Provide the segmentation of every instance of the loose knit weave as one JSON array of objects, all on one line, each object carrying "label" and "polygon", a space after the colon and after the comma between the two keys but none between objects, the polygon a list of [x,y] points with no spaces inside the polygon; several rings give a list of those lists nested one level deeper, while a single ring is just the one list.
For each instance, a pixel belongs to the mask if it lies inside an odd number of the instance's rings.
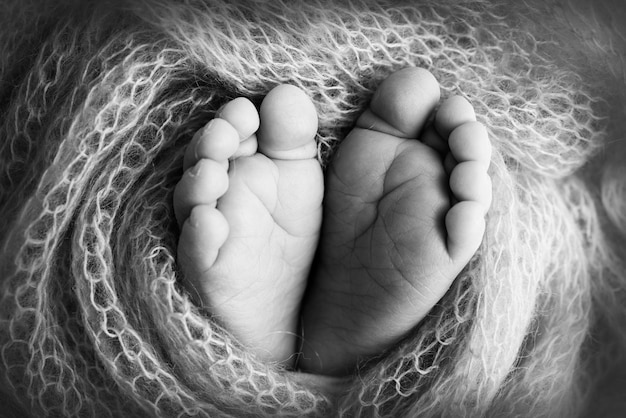
[{"label": "loose knit weave", "polygon": [[[527,10],[524,15],[481,2],[418,1],[405,3],[357,0],[347,3],[317,0],[294,3],[281,0],[234,2],[226,0],[64,1],[0,1],[0,370],[3,374],[0,401],[35,416],[128,417],[233,416],[405,416],[536,417],[611,416],[626,407],[623,380],[626,373],[626,270],[623,262],[626,232],[625,116],[624,45],[595,38],[573,55],[568,31],[560,38],[541,25],[527,31],[545,10]],[[325,165],[380,83],[390,73],[406,66],[425,66],[440,81],[443,97],[461,93],[473,103],[479,120],[487,126],[494,149],[491,171],[494,199],[483,244],[440,303],[401,343],[364,366],[334,392],[298,373],[261,363],[205,312],[193,305],[181,285],[182,275],[175,259],[178,231],[172,207],[172,190],[181,175],[184,146],[226,100],[245,95],[258,104],[275,85],[289,82],[305,90],[319,113],[319,160]]]}]

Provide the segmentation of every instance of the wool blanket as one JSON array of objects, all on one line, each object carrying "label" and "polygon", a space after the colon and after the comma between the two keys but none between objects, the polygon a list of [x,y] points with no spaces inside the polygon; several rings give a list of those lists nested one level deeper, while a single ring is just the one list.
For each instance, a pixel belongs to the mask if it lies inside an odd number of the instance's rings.
[{"label": "wool blanket", "polygon": [[[598,7],[583,14],[560,2],[408,1],[255,0],[17,1],[0,1],[0,398],[5,416],[155,417],[212,416],[533,417],[614,416],[625,410],[626,346],[626,166],[626,86],[624,68],[626,41],[617,10]],[[482,246],[438,305],[405,339],[342,380],[309,375],[260,362],[208,313],[193,304],[181,284],[182,274],[175,258],[179,230],[172,209],[172,191],[182,173],[183,150],[193,134],[229,99],[244,95],[258,105],[266,93],[282,82],[298,86],[311,97],[319,114],[318,151],[324,167],[384,77],[405,66],[421,66],[432,72],[441,84],[442,96],[463,95],[474,105],[478,120],[487,126],[494,150],[491,171],[494,198]]]}]

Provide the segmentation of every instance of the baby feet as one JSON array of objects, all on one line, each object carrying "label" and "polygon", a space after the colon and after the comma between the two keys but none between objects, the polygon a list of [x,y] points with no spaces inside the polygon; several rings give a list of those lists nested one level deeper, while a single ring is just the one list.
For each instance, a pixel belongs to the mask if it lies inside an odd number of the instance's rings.
[{"label": "baby feet", "polygon": [[491,203],[491,183],[487,172],[491,151],[485,128],[477,122],[472,106],[462,97],[451,97],[440,106],[431,125],[428,121],[439,101],[439,85],[428,71],[415,68],[408,68],[393,74],[382,83],[364,114],[358,120],[356,126],[339,147],[326,176],[325,210],[318,258],[303,309],[303,344],[299,367],[308,372],[339,376],[351,372],[360,360],[380,353],[392,346],[420,321],[441,298],[480,245],[484,231],[484,217]]},{"label": "baby feet", "polygon": [[262,103],[259,116],[251,102],[241,98],[229,102],[212,122],[196,134],[187,149],[184,161],[185,174],[175,189],[174,204],[177,218],[182,227],[178,253],[189,292],[262,359],[292,365],[298,321],[302,314],[302,351],[298,367],[308,372],[331,375],[349,374],[359,362],[390,348],[421,320],[440,299],[480,245],[484,231],[484,216],[491,203],[491,183],[487,173],[491,150],[485,127],[477,123],[472,106],[459,96],[444,101],[431,123],[430,119],[439,101],[439,86],[429,71],[410,67],[392,75],[383,82],[354,129],[338,148],[326,176],[324,220],[316,265],[301,308],[301,303],[320,232],[323,183],[314,141],[317,119],[313,105],[300,89],[285,85],[273,89]]},{"label": "baby feet", "polygon": [[184,159],[184,174],[174,191],[174,205],[176,217],[182,228],[178,248],[178,258],[184,273],[184,284],[192,295],[261,359],[287,365],[292,364],[296,343],[300,304],[318,239],[322,213],[323,181],[321,168],[316,159],[317,149],[314,139],[317,129],[317,115],[313,105],[304,92],[293,86],[281,85],[272,90],[263,101],[259,114],[251,102],[243,98],[234,99],[225,105],[213,120],[195,134],[186,151]]}]

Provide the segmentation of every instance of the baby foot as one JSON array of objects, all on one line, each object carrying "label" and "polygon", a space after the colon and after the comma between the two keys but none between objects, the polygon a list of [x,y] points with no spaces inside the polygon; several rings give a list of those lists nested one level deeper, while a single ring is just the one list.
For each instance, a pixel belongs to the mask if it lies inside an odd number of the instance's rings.
[{"label": "baby foot", "polygon": [[282,85],[273,89],[265,98],[258,113],[250,100],[240,98],[232,100],[203,128],[197,132],[188,146],[184,160],[184,174],[175,189],[174,198],[175,213],[181,228],[178,250],[178,259],[184,274],[184,284],[192,295],[247,346],[263,360],[290,365],[295,348],[300,304],[318,240],[322,216],[323,179],[320,164],[316,161],[317,150],[314,138],[317,130],[317,116],[314,106],[302,90],[290,85]]},{"label": "baby foot", "polygon": [[484,232],[484,217],[491,203],[491,182],[487,173],[491,150],[485,127],[477,122],[472,106],[462,97],[452,97],[442,104],[431,125],[426,123],[439,101],[439,85],[427,70],[408,68],[393,74],[382,83],[364,114],[358,120],[356,126],[339,147],[327,173],[324,216],[318,262],[303,308],[303,344],[299,367],[305,371],[330,375],[351,373],[359,360],[381,353],[399,340],[424,317],[441,298],[480,245]]}]

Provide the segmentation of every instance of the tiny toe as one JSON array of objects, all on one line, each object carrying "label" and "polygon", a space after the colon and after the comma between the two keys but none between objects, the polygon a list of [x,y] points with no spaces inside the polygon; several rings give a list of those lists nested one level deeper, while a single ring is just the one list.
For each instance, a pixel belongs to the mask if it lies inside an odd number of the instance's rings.
[{"label": "tiny toe", "polygon": [[463,124],[476,121],[475,111],[469,101],[460,96],[452,96],[443,102],[436,114],[435,119],[435,127],[436,129],[442,137],[447,138],[454,129]]},{"label": "tiny toe", "polygon": [[236,129],[230,123],[223,119],[219,118],[215,118],[210,121],[194,135],[185,152],[183,168],[185,171],[202,159],[211,159],[217,161],[226,161],[236,152],[239,146],[239,135]]},{"label": "tiny toe", "polygon": [[292,160],[314,158],[317,154],[317,146],[315,141],[318,125],[317,112],[314,105],[304,91],[293,85],[284,84],[276,87],[269,92],[262,102],[260,110],[261,125],[259,129],[258,139],[260,152],[273,159]]},{"label": "tiny toe", "polygon": [[258,148],[257,134],[253,134],[246,139],[240,142],[238,148],[235,153],[231,157],[231,159],[236,159],[236,158],[252,156],[257,152]]},{"label": "tiny toe", "polygon": [[417,138],[425,125],[440,99],[440,90],[438,82],[430,72],[422,68],[408,67],[393,73],[383,81],[373,96],[369,107],[360,117],[357,122],[357,127],[381,132],[403,138]]},{"label": "tiny toe", "polygon": [[205,272],[213,265],[218,255],[219,250],[223,245],[227,238],[229,233],[229,226],[227,221],[221,212],[210,206],[200,205],[194,207],[191,211],[189,216],[182,226],[178,249],[179,257],[185,262],[184,271],[194,277]]},{"label": "tiny toe", "polygon": [[253,103],[249,100],[243,97],[239,97],[232,100],[221,108],[216,115],[216,117],[228,121],[238,132],[240,141],[246,140],[259,129],[259,115]]},{"label": "tiny toe", "polygon": [[185,172],[174,190],[174,207],[176,218],[181,225],[187,217],[194,206],[201,205],[215,205],[215,202],[225,193],[228,188],[229,181],[227,172],[220,163],[209,159],[201,159],[195,165]]},{"label": "tiny toe", "polygon": [[483,124],[479,122],[470,122],[461,125],[454,129],[451,133],[448,140],[450,151],[458,162],[471,161],[475,161],[481,163],[486,170],[489,166],[491,158],[491,146],[488,135],[487,130]]},{"label": "tiny toe", "polygon": [[487,212],[491,204],[492,196],[492,189],[491,180],[483,165],[474,161],[468,161],[457,164],[452,171],[450,175],[450,189],[457,201],[471,201],[480,204],[483,208],[483,214]]},{"label": "tiny toe", "polygon": [[475,202],[467,201],[463,201],[458,203],[451,207],[446,216],[447,244],[449,254],[452,259],[466,263],[478,249],[482,240],[485,229],[484,210],[481,205]]}]

